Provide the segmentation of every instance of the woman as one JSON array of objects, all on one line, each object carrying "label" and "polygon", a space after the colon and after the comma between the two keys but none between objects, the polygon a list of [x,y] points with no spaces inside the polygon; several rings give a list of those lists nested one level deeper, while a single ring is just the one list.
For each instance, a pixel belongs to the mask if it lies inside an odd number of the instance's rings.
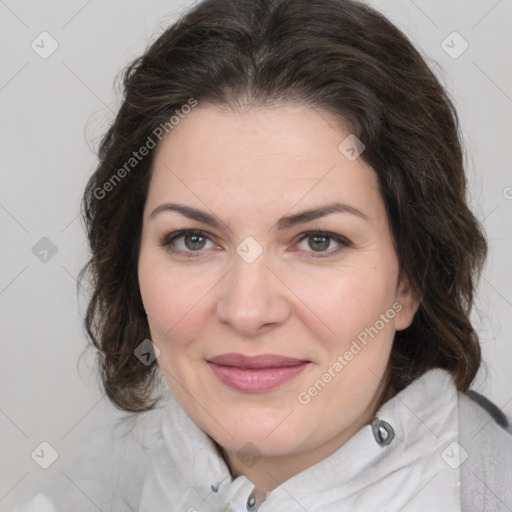
[{"label": "woman", "polygon": [[137,477],[125,466],[132,508],[144,511],[210,511],[231,510],[287,511],[512,510],[512,441],[505,417],[469,389],[480,364],[480,347],[470,317],[475,283],[487,252],[481,228],[466,204],[466,184],[455,110],[442,87],[407,38],[379,13],[360,3],[344,0],[205,0],[172,26],[124,73],[125,100],[100,147],[100,164],[86,188],[84,209],[92,255],[88,266],[94,289],[86,319],[87,331],[99,351],[106,395],[120,409],[138,413],[156,408],[160,376],[169,388],[148,460],[139,466]]}]

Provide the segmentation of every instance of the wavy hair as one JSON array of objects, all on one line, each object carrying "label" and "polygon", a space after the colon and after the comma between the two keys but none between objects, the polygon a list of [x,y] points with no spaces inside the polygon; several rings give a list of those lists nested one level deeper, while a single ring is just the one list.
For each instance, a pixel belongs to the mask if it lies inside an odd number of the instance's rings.
[{"label": "wavy hair", "polygon": [[410,327],[395,334],[389,369],[391,386],[399,391],[427,370],[437,367],[449,370],[459,391],[468,389],[481,363],[479,340],[470,320],[474,289],[488,249],[480,225],[468,207],[466,181],[457,115],[450,98],[427,64],[405,35],[381,14],[362,3],[348,0],[203,0],[160,35],[143,54],[128,66],[122,77],[124,101],[99,146],[99,164],[86,187],[81,207],[92,254],[79,279],[90,278],[92,289],[84,323],[89,337],[97,348],[103,383],[109,399],[122,410],[140,412],[155,406],[156,362],[146,366],[134,354],[135,348],[151,335],[139,292],[137,273],[143,210],[151,174],[154,151],[137,161],[130,160],[138,149],[192,97],[199,102],[238,108],[300,102],[333,114],[348,125],[366,147],[361,157],[374,169],[388,215],[402,275],[406,276],[421,302]]}]

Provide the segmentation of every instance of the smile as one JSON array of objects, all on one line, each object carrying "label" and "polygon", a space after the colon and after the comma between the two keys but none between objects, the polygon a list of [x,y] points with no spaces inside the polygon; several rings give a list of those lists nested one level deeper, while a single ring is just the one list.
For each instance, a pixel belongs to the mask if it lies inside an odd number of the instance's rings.
[{"label": "smile", "polygon": [[309,361],[277,355],[267,354],[251,357],[240,354],[225,354],[211,358],[207,362],[220,382],[238,391],[255,392],[263,392],[274,388],[288,381],[303,371],[308,366]]}]

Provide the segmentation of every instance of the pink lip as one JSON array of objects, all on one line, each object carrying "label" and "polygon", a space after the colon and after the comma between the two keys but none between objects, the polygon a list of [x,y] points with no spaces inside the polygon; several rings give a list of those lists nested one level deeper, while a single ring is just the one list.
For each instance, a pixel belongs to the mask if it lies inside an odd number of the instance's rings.
[{"label": "pink lip", "polygon": [[270,390],[289,380],[305,369],[309,361],[272,354],[265,354],[251,357],[240,354],[231,353],[217,356],[206,360],[219,380],[228,386],[240,391],[258,392]]}]

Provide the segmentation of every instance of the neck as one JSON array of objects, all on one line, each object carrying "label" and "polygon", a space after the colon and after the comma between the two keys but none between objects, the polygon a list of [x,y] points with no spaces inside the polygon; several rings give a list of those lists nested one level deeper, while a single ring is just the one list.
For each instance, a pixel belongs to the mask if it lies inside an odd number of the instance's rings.
[{"label": "neck", "polygon": [[241,475],[246,476],[255,486],[255,493],[264,495],[277,487],[292,477],[319,462],[335,452],[350,438],[365,425],[370,424],[374,421],[376,412],[384,403],[395,395],[396,391],[386,378],[386,384],[381,392],[375,399],[372,405],[364,416],[357,422],[323,444],[312,449],[282,456],[263,456],[256,460],[252,459],[250,463],[246,463],[243,457],[236,453],[227,450],[215,443],[220,453],[224,459],[234,478]]},{"label": "neck", "polygon": [[321,446],[314,449],[303,452],[280,456],[274,456],[270,457],[264,456],[259,458],[251,464],[245,464],[244,459],[235,453],[231,452],[219,447],[222,454],[230,470],[233,477],[244,475],[254,484],[256,493],[264,495],[277,487],[293,476],[299,473],[320,461],[336,451],[346,440],[345,438],[335,438]]}]

